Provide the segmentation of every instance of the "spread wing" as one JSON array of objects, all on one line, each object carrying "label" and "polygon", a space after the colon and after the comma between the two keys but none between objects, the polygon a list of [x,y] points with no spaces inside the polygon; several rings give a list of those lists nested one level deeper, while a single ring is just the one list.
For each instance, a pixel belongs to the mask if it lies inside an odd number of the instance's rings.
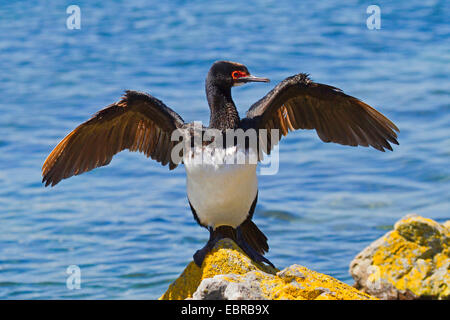
[{"label": "spread wing", "polygon": [[277,128],[284,137],[289,131],[297,129],[315,129],[321,140],[325,142],[331,142],[353,146],[371,146],[376,149],[384,152],[384,148],[392,151],[391,143],[398,144],[396,139],[399,129],[387,118],[373,108],[356,98],[345,94],[339,89],[325,84],[315,83],[309,79],[307,75],[302,73],[287,78],[279,84],[264,97],[250,107],[247,113],[247,118],[242,120],[255,129],[267,129],[268,133],[267,146],[269,154],[272,146],[279,142],[270,140],[270,131]]},{"label": "spread wing", "polygon": [[110,105],[97,113],[89,120],[80,125],[70,133],[57,145],[44,162],[42,169],[43,183],[54,186],[63,179],[89,171],[95,168],[109,164],[115,154],[125,149],[142,152],[164,165],[168,164],[172,171],[178,164],[171,161],[171,151],[175,143],[170,138],[172,133],[175,129],[180,128],[184,125],[183,119],[176,113],[159,100],[150,95],[134,91],[127,91],[119,102]]}]

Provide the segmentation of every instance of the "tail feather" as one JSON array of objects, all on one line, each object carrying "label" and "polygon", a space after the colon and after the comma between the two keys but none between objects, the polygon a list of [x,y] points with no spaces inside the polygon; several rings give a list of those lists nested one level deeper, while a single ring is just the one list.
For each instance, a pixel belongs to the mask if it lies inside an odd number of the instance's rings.
[{"label": "tail feather", "polygon": [[[267,238],[259,228],[249,219],[248,219],[240,225],[242,234],[244,241],[260,254],[262,255],[270,249],[267,242]],[[225,238],[229,238],[236,242],[237,242],[237,238],[236,229],[229,226],[220,226],[213,230],[212,238],[213,238],[220,234],[220,236]]]},{"label": "tail feather", "polygon": [[241,226],[242,234],[246,242],[251,246],[259,253],[263,255],[266,252],[268,252],[269,248],[267,241],[268,239],[260,229],[248,218]]}]

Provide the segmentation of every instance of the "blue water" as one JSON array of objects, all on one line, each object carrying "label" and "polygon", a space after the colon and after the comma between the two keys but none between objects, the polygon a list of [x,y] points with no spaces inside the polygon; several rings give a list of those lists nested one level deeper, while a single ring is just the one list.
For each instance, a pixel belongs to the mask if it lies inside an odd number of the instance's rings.
[{"label": "blue water", "polygon": [[[212,62],[221,58],[245,63],[253,74],[271,78],[270,84],[253,84],[233,89],[234,98],[242,116],[250,105],[285,77],[300,72],[309,72],[314,80],[336,86],[374,106],[395,122],[401,130],[394,152],[381,153],[373,149],[348,147],[322,143],[313,131],[294,132],[283,140],[280,149],[281,164],[277,175],[260,177],[259,199],[254,219],[268,237],[271,250],[266,256],[280,268],[297,263],[352,284],[348,266],[353,257],[368,244],[384,234],[402,216],[414,212],[441,222],[450,218],[450,40],[450,1],[378,1],[381,11],[381,30],[368,30],[366,7],[372,3],[364,1],[329,2],[315,1],[229,1],[217,3],[202,1],[74,1],[81,9],[81,30],[67,30],[66,25],[68,2],[49,0],[36,3],[21,1],[0,1],[0,299],[57,299],[66,298],[155,299],[162,294],[208,238],[207,231],[197,226],[190,211],[185,193],[185,174],[182,165],[172,172],[138,153],[123,152],[115,157],[109,166],[69,179],[50,189],[42,187],[40,171],[43,161],[60,139],[99,109],[117,100],[125,89],[142,90],[151,93],[179,112],[186,121],[200,120],[208,124],[209,114],[204,93],[204,78]],[[66,269],[71,264],[81,268],[81,290],[68,290]]]}]

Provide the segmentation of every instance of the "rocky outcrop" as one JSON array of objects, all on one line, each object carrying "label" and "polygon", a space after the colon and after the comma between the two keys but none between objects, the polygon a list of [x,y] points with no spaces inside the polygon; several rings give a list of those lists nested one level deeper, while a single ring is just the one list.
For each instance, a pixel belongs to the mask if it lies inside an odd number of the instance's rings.
[{"label": "rocky outcrop", "polygon": [[450,260],[449,256],[450,232],[450,220],[442,225],[432,220],[415,215],[408,215],[396,223],[393,230],[374,242],[357,255],[350,265],[350,272],[354,279],[356,288],[382,299],[450,299]]},{"label": "rocky outcrop", "polygon": [[218,242],[212,252],[208,254],[201,268],[191,262],[179,277],[171,284],[166,292],[160,299],[172,300],[177,299],[226,299],[231,300],[250,299],[254,300],[273,299],[306,300],[322,299],[331,300],[358,299],[375,299],[367,294],[361,292],[352,287],[329,276],[310,270],[303,266],[293,265],[280,271],[265,265],[260,265],[250,260],[231,239],[223,239]]}]

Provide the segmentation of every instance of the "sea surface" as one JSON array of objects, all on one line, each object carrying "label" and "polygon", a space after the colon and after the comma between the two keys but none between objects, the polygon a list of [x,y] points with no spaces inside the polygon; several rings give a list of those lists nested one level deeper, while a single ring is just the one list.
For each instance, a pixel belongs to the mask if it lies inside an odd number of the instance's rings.
[{"label": "sea surface", "polygon": [[[207,242],[208,232],[197,225],[192,216],[185,193],[185,174],[183,166],[171,171],[139,153],[121,152],[109,165],[63,181],[54,188],[45,188],[41,183],[41,167],[46,157],[63,137],[101,108],[118,100],[125,89],[143,90],[159,98],[188,121],[199,120],[208,125],[209,113],[204,91],[204,78],[214,60],[233,60],[246,64],[253,74],[270,78],[269,84],[256,83],[233,89],[233,97],[241,114],[285,77],[301,72],[309,73],[313,80],[335,86],[373,106],[390,118],[400,128],[399,143],[392,152],[322,143],[314,131],[298,131],[285,137],[280,146],[280,164],[278,174],[259,176],[259,200],[253,219],[269,238],[270,250],[267,256],[279,269],[297,263],[352,284],[348,269],[349,263],[358,252],[391,229],[396,221],[407,214],[414,213],[442,222],[450,218],[450,1],[377,1],[381,11],[381,29],[370,30],[366,25],[368,1],[168,1],[129,0],[123,1],[0,1],[0,299],[157,299],[192,259],[193,253]],[[68,4],[78,5],[81,10],[81,29],[67,29]],[[67,286],[67,267],[77,265],[81,273],[81,286],[79,290]]]}]

